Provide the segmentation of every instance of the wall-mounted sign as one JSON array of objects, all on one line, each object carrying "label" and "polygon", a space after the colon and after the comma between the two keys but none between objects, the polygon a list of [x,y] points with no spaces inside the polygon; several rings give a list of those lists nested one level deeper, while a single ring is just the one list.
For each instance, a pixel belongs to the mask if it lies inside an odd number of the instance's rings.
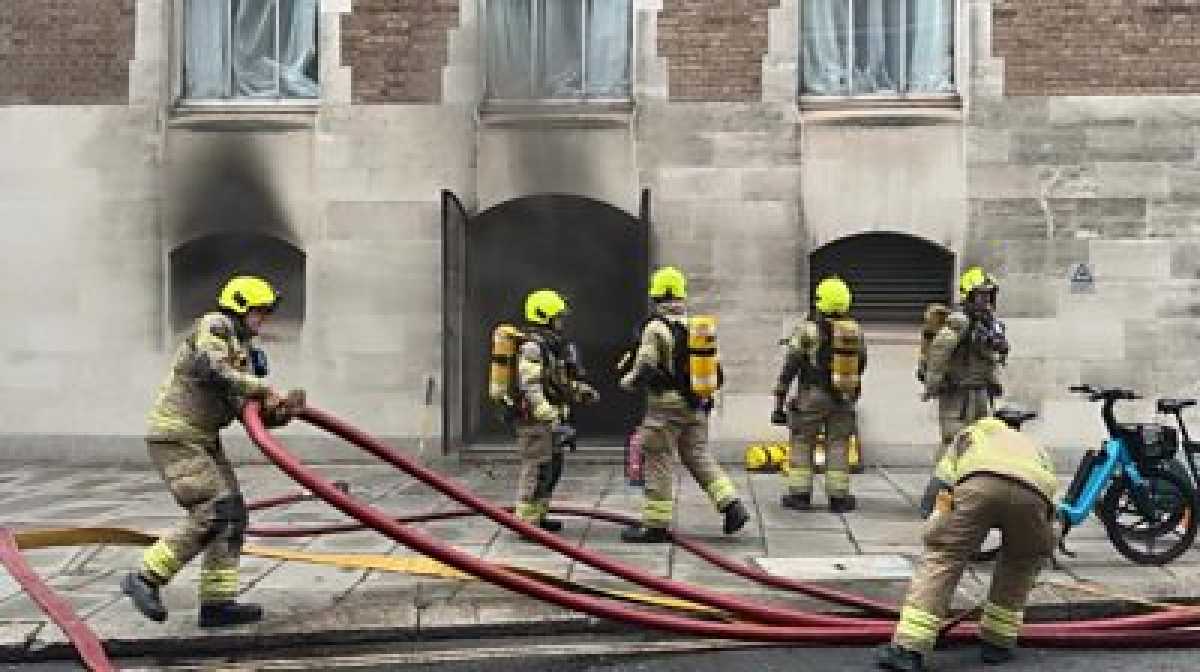
[{"label": "wall-mounted sign", "polygon": [[1095,277],[1091,268],[1087,263],[1073,264],[1068,273],[1070,288],[1072,293],[1090,293],[1095,291]]}]

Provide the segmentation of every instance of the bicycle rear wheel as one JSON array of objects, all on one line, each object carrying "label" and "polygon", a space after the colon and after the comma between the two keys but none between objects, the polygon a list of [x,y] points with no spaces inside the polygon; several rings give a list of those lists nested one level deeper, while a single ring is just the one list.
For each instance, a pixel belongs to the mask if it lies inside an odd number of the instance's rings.
[{"label": "bicycle rear wheel", "polygon": [[1146,565],[1162,565],[1170,562],[1190,548],[1196,537],[1198,522],[1195,515],[1195,493],[1189,481],[1166,469],[1156,469],[1144,474],[1145,483],[1136,487],[1127,477],[1122,476],[1111,484],[1100,503],[1098,514],[1114,547],[1125,557],[1136,563]]}]

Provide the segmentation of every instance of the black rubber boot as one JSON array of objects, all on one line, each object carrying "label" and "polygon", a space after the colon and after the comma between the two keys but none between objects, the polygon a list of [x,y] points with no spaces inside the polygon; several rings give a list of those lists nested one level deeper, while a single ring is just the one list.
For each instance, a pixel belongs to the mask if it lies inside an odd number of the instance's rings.
[{"label": "black rubber boot", "polygon": [[656,528],[636,527],[623,530],[620,537],[623,542],[632,543],[666,543],[670,541],[666,528]]},{"label": "black rubber boot", "polygon": [[227,627],[253,623],[261,621],[264,613],[262,607],[256,604],[242,604],[230,601],[223,603],[201,605],[199,615],[199,627]]},{"label": "black rubber boot", "polygon": [[980,657],[982,662],[991,665],[1003,664],[1012,661],[1015,657],[1015,652],[1013,648],[1000,646],[984,641],[981,642]]},{"label": "black rubber boot", "polygon": [[744,505],[737,499],[733,499],[721,510],[724,516],[723,532],[728,535],[733,534],[740,530],[749,520],[749,515]]},{"label": "black rubber boot", "polygon": [[538,526],[543,530],[554,533],[560,532],[563,528],[563,523],[558,520],[547,518],[543,518],[538,522]]},{"label": "black rubber boot", "polygon": [[786,509],[790,509],[800,511],[807,511],[812,509],[810,492],[800,494],[786,494],[781,496],[780,501],[781,506]]},{"label": "black rubber boot", "polygon": [[922,654],[909,650],[894,644],[889,644],[877,650],[877,667],[895,672],[925,672],[925,668]]},{"label": "black rubber boot", "polygon": [[125,575],[121,582],[121,589],[124,594],[129,596],[135,607],[147,618],[156,622],[163,622],[167,619],[168,613],[161,601],[158,584],[138,573],[132,572]]},{"label": "black rubber boot", "polygon": [[831,513],[844,513],[854,511],[857,504],[856,499],[853,495],[829,497],[829,509]]}]

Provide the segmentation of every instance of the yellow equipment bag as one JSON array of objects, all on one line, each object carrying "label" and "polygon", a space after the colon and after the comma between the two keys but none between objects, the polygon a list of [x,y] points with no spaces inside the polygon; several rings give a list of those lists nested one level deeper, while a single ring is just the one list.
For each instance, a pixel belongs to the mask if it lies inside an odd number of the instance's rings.
[{"label": "yellow equipment bag", "polygon": [[494,402],[512,406],[516,398],[515,390],[517,381],[517,354],[523,335],[513,324],[501,323],[493,331],[488,390],[490,399]]},{"label": "yellow equipment bag", "polygon": [[861,329],[857,322],[849,318],[829,319],[829,351],[828,358],[829,380],[831,391],[844,401],[855,402],[861,394],[861,365],[862,360],[861,337]]},{"label": "yellow equipment bag", "polygon": [[925,378],[926,364],[929,348],[937,333],[945,325],[950,313],[950,309],[946,304],[935,303],[930,305],[925,309],[921,331],[921,339],[919,347],[916,375],[919,381],[924,382]]},{"label": "yellow equipment bag", "polygon": [[696,315],[689,319],[688,339],[689,369],[692,392],[701,399],[710,399],[720,387],[716,334],[716,317],[709,315]]}]

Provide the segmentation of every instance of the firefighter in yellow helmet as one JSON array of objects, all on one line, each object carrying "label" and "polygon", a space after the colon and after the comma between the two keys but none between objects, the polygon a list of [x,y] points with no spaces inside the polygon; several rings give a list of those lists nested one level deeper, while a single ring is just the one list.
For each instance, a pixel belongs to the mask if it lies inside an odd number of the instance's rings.
[{"label": "firefighter in yellow helmet", "polygon": [[724,518],[723,531],[732,535],[747,523],[750,515],[738,497],[733,483],[707,449],[709,408],[693,392],[688,367],[688,325],[686,307],[687,290],[685,275],[675,267],[665,267],[653,272],[648,293],[653,303],[651,316],[641,328],[636,354],[620,382],[622,388],[630,391],[647,388],[647,409],[639,430],[645,462],[645,496],[641,527],[623,530],[622,541],[634,543],[662,543],[668,541],[667,531],[673,519],[673,450]]},{"label": "firefighter in yellow helmet", "polygon": [[[964,426],[991,414],[994,399],[1003,393],[999,372],[1009,354],[1009,345],[1003,323],[995,317],[998,287],[994,278],[978,266],[967,269],[960,278],[959,287],[960,304],[949,316],[930,344],[924,373],[925,399],[937,397],[940,445],[932,463],[936,466],[942,454]],[[934,497],[941,485],[934,476],[928,484],[921,502],[921,511],[926,517],[932,509]]]},{"label": "firefighter in yellow helmet", "polygon": [[992,416],[977,420],[958,433],[937,468],[945,486],[923,536],[925,549],[911,582],[892,643],[879,651],[879,666],[898,672],[921,672],[941,630],[957,585],[967,565],[993,527],[1002,531],[1001,550],[980,622],[981,656],[984,663],[995,664],[1011,660],[1023,619],[1024,607],[1042,562],[1051,556],[1055,541],[1055,497],[1058,486],[1050,456],[1035,442],[1017,429],[1034,415],[1005,407]]},{"label": "firefighter in yellow helmet", "polygon": [[249,399],[262,400],[266,424],[280,427],[304,406],[304,392],[296,389],[283,398],[266,382],[266,356],[253,345],[254,339],[281,299],[268,282],[258,277],[240,276],[230,279],[219,293],[217,310],[204,314],[196,321],[174,355],[168,374],[148,415],[147,444],[149,456],[178,505],[187,511],[187,517],[143,554],[140,570],[125,575],[120,586],[145,617],[160,622],[168,617],[158,592],[192,559],[203,552],[200,586],[200,627],[230,626],[261,620],[261,606],[237,603],[239,559],[248,517],[238,480],[219,440],[219,431],[238,417],[242,405]]},{"label": "firefighter in yellow helmet", "polygon": [[[789,425],[792,444],[790,469],[787,475],[787,491],[781,498],[781,506],[798,510],[810,510],[813,481],[813,451],[818,432],[824,426],[827,446],[825,481],[830,511],[837,513],[853,511],[857,502],[850,492],[849,441],[856,425],[855,406],[861,391],[861,377],[867,362],[865,342],[860,326],[848,313],[853,299],[848,285],[839,277],[827,277],[820,282],[815,291],[815,313],[799,323],[787,344],[787,354],[774,391],[775,405],[772,423]],[[787,405],[787,397],[794,379],[799,380],[797,393]]]},{"label": "firefighter in yellow helmet", "polygon": [[562,475],[564,459],[564,446],[574,441],[575,429],[567,423],[570,406],[577,403],[594,403],[600,398],[595,389],[572,375],[569,345],[563,338],[564,321],[569,312],[567,302],[554,290],[542,289],[529,293],[524,306],[526,324],[518,352],[516,433],[521,462],[515,515],[552,533],[561,530],[562,522],[547,518],[551,498]]}]

